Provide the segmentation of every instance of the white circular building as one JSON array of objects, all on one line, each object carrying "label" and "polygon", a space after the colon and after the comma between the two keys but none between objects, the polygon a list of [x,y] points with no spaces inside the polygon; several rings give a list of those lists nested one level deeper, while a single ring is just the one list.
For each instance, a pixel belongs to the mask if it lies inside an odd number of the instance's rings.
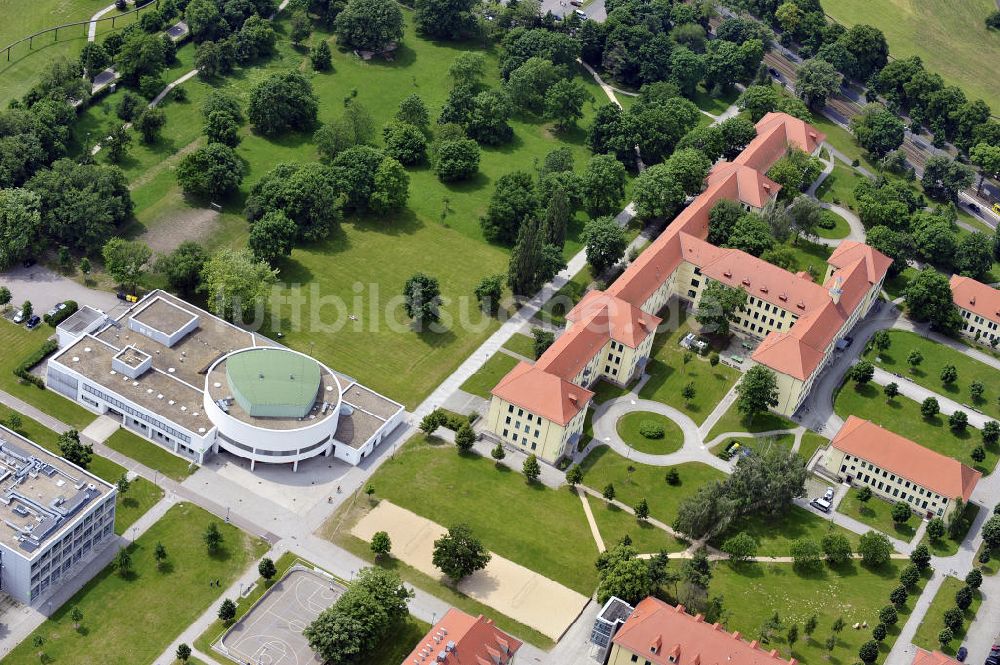
[{"label": "white circular building", "polygon": [[213,363],[205,375],[204,411],[217,428],[216,445],[237,456],[251,460],[251,470],[256,462],[293,463],[332,452],[342,406],[342,387],[337,375],[327,367],[306,355],[288,349],[272,347],[252,347],[228,353]]}]

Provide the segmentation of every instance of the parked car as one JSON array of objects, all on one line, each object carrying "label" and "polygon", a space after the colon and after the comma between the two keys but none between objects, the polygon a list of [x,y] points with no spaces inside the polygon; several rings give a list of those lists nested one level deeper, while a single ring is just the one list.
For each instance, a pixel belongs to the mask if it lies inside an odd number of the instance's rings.
[{"label": "parked car", "polygon": [[956,653],[956,659],[960,662],[964,662],[968,654],[967,648],[965,646],[961,646]]},{"label": "parked car", "polygon": [[570,0],[570,4],[575,7],[582,7],[584,3],[580,0]]},{"label": "parked car", "polygon": [[772,77],[780,79],[781,77],[780,73],[774,68],[768,68],[768,72]]},{"label": "parked car", "polygon": [[588,15],[583,11],[579,9],[573,10],[577,17],[578,17],[582,20],[588,20]]},{"label": "parked car", "polygon": [[825,513],[829,513],[832,508],[832,504],[827,500],[822,498],[818,498],[810,502],[810,505],[821,511]]},{"label": "parked car", "polygon": [[973,212],[974,213],[979,214],[981,211],[978,205],[974,203],[969,203],[968,206],[969,210]]},{"label": "parked car", "polygon": [[824,494],[823,499],[829,502],[832,502],[835,493],[833,487],[828,487]]},{"label": "parked car", "polygon": [[24,317],[23,310],[18,310],[15,314],[12,320],[16,324],[20,324],[24,321]]},{"label": "parked car", "polygon": [[28,319],[27,326],[28,329],[33,329],[37,327],[41,323],[41,319],[38,315],[34,315]]},{"label": "parked car", "polygon": [[846,342],[846,347],[848,347],[852,344],[854,340],[852,336],[846,336],[842,339]]}]

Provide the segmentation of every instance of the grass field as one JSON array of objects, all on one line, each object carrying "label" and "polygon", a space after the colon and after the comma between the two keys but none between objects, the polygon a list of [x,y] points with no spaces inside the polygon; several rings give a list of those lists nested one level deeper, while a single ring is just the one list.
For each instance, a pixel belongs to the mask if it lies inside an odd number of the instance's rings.
[{"label": "grass field", "polygon": [[661,529],[646,522],[639,521],[631,514],[614,505],[591,496],[585,495],[605,546],[610,548],[619,542],[627,535],[640,553],[654,553],[663,550],[674,552],[687,548],[687,542],[673,537]]},{"label": "grass field", "polygon": [[[725,563],[715,563],[709,596],[723,596],[727,630],[739,630],[746,639],[756,639],[764,622],[776,612],[783,624],[765,648],[778,650],[785,659],[791,656],[808,665],[818,665],[828,662],[845,664],[855,662],[860,645],[872,637],[870,629],[853,630],[852,624],[866,622],[872,628],[878,621],[878,611],[887,604],[888,595],[897,584],[898,573],[904,562],[892,562],[874,572],[853,561],[836,569],[824,565],[817,573],[805,574],[796,573],[791,564],[747,564],[736,566]],[[887,638],[880,648],[880,662],[884,659],[911,612],[912,598],[899,614],[899,623],[891,628]],[[824,645],[837,618],[843,618],[846,628],[836,636],[836,646],[828,658]],[[802,633],[804,624],[812,614],[817,617],[818,628],[810,639]],[[799,641],[790,648],[784,636],[792,624],[799,625]]]},{"label": "grass field", "polygon": [[804,237],[800,237],[796,240],[789,239],[789,241],[779,247],[790,249],[795,263],[789,270],[793,272],[805,271],[817,276],[813,279],[821,280],[827,268],[827,260],[832,252],[832,248],[811,241]]},{"label": "grass field", "polygon": [[908,285],[917,275],[919,271],[912,267],[907,267],[900,273],[892,277],[887,277],[883,284],[883,289],[893,299],[903,296],[905,290]]},{"label": "grass field", "polygon": [[46,340],[52,329],[45,325],[30,331],[23,327],[15,325],[4,319],[0,319],[0,346],[4,351],[0,356],[0,390],[6,391],[68,425],[82,430],[97,417],[74,402],[56,393],[38,388],[30,384],[21,384],[18,378],[12,374],[12,370],[21,363],[23,359],[35,352]]},{"label": "grass field", "polygon": [[104,443],[109,447],[179,482],[184,480],[191,473],[191,462],[175,455],[163,448],[142,438],[127,429],[120,428]]},{"label": "grass field", "polygon": [[[446,527],[462,522],[468,523],[476,534],[490,550],[586,595],[591,594],[596,586],[596,571],[593,565],[597,549],[587,523],[580,499],[567,489],[553,490],[539,483],[528,484],[522,475],[505,466],[495,467],[492,460],[473,455],[459,455],[453,446],[418,435],[403,446],[393,459],[387,460],[371,478],[376,498],[388,500]],[[413,483],[414,469],[419,469],[420,483]],[[517,528],[515,524],[530,524],[532,528]]]},{"label": "grass field", "polygon": [[[409,209],[388,217],[351,217],[328,241],[298,248],[280,265],[282,282],[292,289],[303,285],[305,320],[297,320],[290,306],[274,304],[265,333],[283,332],[288,346],[309,350],[321,360],[412,408],[497,328],[496,321],[480,315],[471,294],[480,277],[505,271],[509,249],[484,243],[479,225],[498,176],[519,169],[532,171],[548,152],[563,145],[572,149],[579,170],[589,157],[583,128],[556,135],[550,124],[519,117],[512,121],[515,137],[511,144],[482,150],[480,174],[469,182],[444,186],[426,166],[411,169]],[[303,53],[290,46],[284,19],[275,25],[282,37],[274,58],[213,84],[194,79],[186,84],[189,102],[167,102],[163,145],[150,148],[135,143],[124,168],[133,186],[137,222],[130,235],[161,240],[185,233],[185,223],[205,212],[182,197],[173,178],[179,154],[200,145],[200,103],[213,87],[223,88],[246,100],[251,85],[273,72],[300,68],[309,75],[320,102],[319,120],[326,123],[342,113],[344,99],[352,97],[369,108],[377,127],[391,118],[400,100],[413,92],[421,95],[435,118],[450,89],[447,67],[458,54],[479,45],[434,43],[418,38],[410,25],[393,62],[363,61],[334,49],[333,73],[311,73]],[[445,300],[444,319],[449,324],[444,332],[412,331],[400,308],[387,301],[399,294],[406,279],[418,270],[439,278]],[[247,166],[243,192],[278,162],[313,160],[318,156],[310,134],[292,134],[270,140],[247,131],[237,151]],[[240,195],[228,202],[202,238],[209,248],[241,244],[247,239]],[[568,257],[581,248],[582,215],[570,227],[565,252]],[[488,51],[486,68],[488,84],[498,84],[496,53]],[[594,103],[587,102],[580,127],[586,126],[594,111]],[[88,122],[100,125],[100,108],[88,111]],[[341,312],[333,303],[338,299],[349,309]],[[317,31],[311,38],[313,42],[328,35]],[[592,94],[600,89],[584,80]],[[351,324],[348,313],[359,317]]]},{"label": "grass field", "polygon": [[830,441],[828,438],[816,433],[807,430],[803,435],[799,450],[799,454],[805,462],[809,460],[818,448],[827,446]]},{"label": "grass field", "polygon": [[[209,580],[219,579],[224,589],[268,548],[265,542],[251,537],[228,524],[218,524],[225,540],[218,555],[208,556],[201,536],[209,523],[217,521],[215,517],[191,504],[181,503],[173,507],[129,548],[134,570],[124,578],[109,566],[99,573],[6,657],[3,662],[13,665],[25,665],[38,663],[37,648],[32,646],[33,635],[43,635],[47,663],[82,665],[124,665],[155,660],[184,629],[218,599],[219,591],[208,584]],[[152,554],[156,542],[162,542],[168,550],[168,565],[159,571]],[[74,608],[79,608],[84,616],[80,631],[74,630],[70,614]]]},{"label": "grass field", "polygon": [[778,519],[754,516],[742,519],[732,528],[712,540],[713,544],[719,546],[729,537],[741,531],[753,537],[757,544],[757,555],[762,556],[789,556],[792,544],[796,539],[805,538],[819,543],[828,532],[835,531],[847,537],[854,548],[858,541],[858,535],[850,531],[834,525],[813,513],[796,506],[791,506],[788,512]]},{"label": "grass field", "polygon": [[856,209],[857,203],[853,192],[857,185],[866,178],[849,166],[839,161],[835,161],[834,169],[826,178],[817,190],[817,196],[820,200],[839,205],[852,210]]},{"label": "grass field", "polygon": [[558,326],[566,325],[565,317],[575,304],[580,301],[593,280],[589,266],[584,266],[573,278],[557,291],[550,300],[543,305],[536,316],[540,319]]},{"label": "grass field", "polygon": [[[1000,394],[996,369],[954,349],[909,331],[889,330],[891,345],[885,352],[872,348],[864,356],[887,371],[901,374],[911,381],[960,403],[972,404],[987,415],[995,419],[1000,419]],[[949,385],[943,384],[940,379],[942,367],[953,364],[958,372],[958,381]],[[975,402],[969,393],[969,386],[978,380],[987,389],[983,398]],[[918,350],[923,356],[923,361],[913,372],[905,360],[912,350]]]},{"label": "grass field", "polygon": [[710,441],[721,434],[729,432],[741,432],[758,433],[775,430],[794,429],[799,425],[779,415],[769,412],[756,415],[752,421],[747,422],[739,412],[735,402],[718,421],[706,437],[706,441]]},{"label": "grass field", "polygon": [[[936,542],[931,542],[926,533],[921,541],[922,544],[926,544],[934,555],[944,557],[955,555],[958,551],[968,532],[968,528],[972,525],[978,514],[980,509],[979,505],[970,502],[964,506],[963,513],[965,521],[966,529],[962,530],[953,538],[946,533],[944,537]],[[977,558],[976,565],[980,565]]]},{"label": "grass field", "polygon": [[965,0],[959,3],[948,3],[945,12],[941,3],[934,0],[886,0],[874,3],[863,0],[838,0],[824,5],[824,9],[837,21],[849,26],[858,23],[866,23],[877,27],[885,33],[892,57],[899,58],[919,55],[927,69],[944,77],[946,83],[960,86],[970,99],[983,98],[996,112],[1000,107],[1000,94],[991,77],[986,74],[1000,58],[1000,34],[986,29],[984,19],[996,6],[992,0]]},{"label": "grass field", "polygon": [[915,524],[919,524],[919,518],[912,514],[909,520],[901,525],[893,521],[891,514],[892,504],[874,495],[868,502],[859,501],[857,489],[851,488],[838,506],[838,512],[858,520],[888,535],[908,542],[913,538],[916,532]]},{"label": "grass field", "polygon": [[818,226],[815,234],[821,238],[830,239],[841,239],[847,237],[850,232],[850,226],[842,217],[834,212],[825,209],[822,213],[822,217],[831,220],[834,224],[833,228],[827,229]]},{"label": "grass field", "polygon": [[534,340],[531,336],[519,333],[515,333],[503,346],[503,348],[526,357],[529,359],[534,359]]},{"label": "grass field", "polygon": [[[683,431],[673,420],[655,413],[644,411],[632,411],[621,417],[616,424],[617,433],[627,445],[641,452],[655,454],[667,454],[679,450],[683,445]],[[664,435],[659,438],[648,438],[641,433],[640,428],[645,424],[658,425],[663,429]]]},{"label": "grass field", "polygon": [[945,611],[955,606],[954,599],[955,593],[964,586],[964,582],[956,578],[948,576],[944,580],[913,637],[913,643],[918,646],[931,651],[940,651],[953,657],[966,634],[966,630],[976,615],[983,598],[978,590],[973,591],[973,601],[969,608],[963,611],[964,619],[962,628],[954,632],[954,640],[946,646],[942,648],[937,638],[939,633],[944,627],[943,619]]},{"label": "grass field", "polygon": [[461,385],[460,389],[469,393],[486,399],[490,399],[491,390],[496,386],[497,382],[519,363],[518,359],[499,350],[485,362],[480,369],[471,376]]},{"label": "grass field", "polygon": [[[713,368],[705,357],[693,356],[686,365],[682,360],[687,351],[678,342],[690,331],[693,320],[686,319],[686,314],[682,312],[676,326],[668,332],[658,332],[654,339],[649,361],[644,371],[651,376],[639,393],[640,397],[661,402],[684,412],[699,424],[709,415],[714,407],[734,385],[739,376],[739,371],[720,363]],[[694,384],[696,395],[689,404],[682,396],[682,390],[689,382]],[[666,320],[668,316],[661,312],[661,316]]]},{"label": "grass field", "polygon": [[[37,82],[40,73],[44,67],[58,57],[76,58],[86,42],[87,26],[83,25],[65,29],[57,33],[48,33],[35,39],[30,46],[27,42],[20,44],[11,50],[9,62],[5,51],[0,54],[0,104],[5,108],[10,101],[20,97]],[[4,19],[0,25],[0,47],[4,47],[22,38],[50,27],[63,24],[89,20],[95,12],[111,4],[106,0],[40,0],[30,3],[30,8],[21,0],[0,0],[0,15]],[[98,24],[97,41],[112,30],[111,21],[102,21]],[[134,14],[114,22],[114,29],[119,30],[134,20]],[[119,13],[114,11],[106,17]]]},{"label": "grass field", "polygon": [[668,468],[640,464],[626,459],[605,446],[599,446],[580,463],[584,474],[582,483],[601,493],[609,483],[614,485],[617,499],[630,506],[645,498],[649,505],[651,516],[670,525],[676,516],[677,508],[681,501],[694,493],[705,483],[722,479],[724,475],[712,467],[698,463],[691,463],[670,467],[676,469],[680,476],[680,484],[676,486],[669,485],[664,479]]},{"label": "grass field", "polygon": [[920,412],[920,403],[901,396],[887,402],[879,386],[869,384],[862,386],[849,382],[841,387],[836,397],[834,407],[837,414],[842,416],[855,415],[873,422],[930,449],[958,460],[986,474],[992,472],[997,463],[1000,447],[996,444],[985,445],[986,459],[980,464],[971,459],[971,450],[981,443],[979,431],[970,425],[964,432],[956,433],[948,427],[947,417],[938,415],[931,419],[924,418]]},{"label": "grass field", "polygon": [[[115,532],[120,535],[163,497],[163,490],[142,478],[135,478],[124,498],[119,494],[116,503]],[[17,433],[25,437],[53,453],[59,456],[58,434],[22,414],[18,414],[22,423]],[[87,470],[110,483],[115,484],[122,475],[126,473],[125,468],[106,458],[95,454]],[[13,412],[5,406],[0,405],[0,421],[6,422]]]}]

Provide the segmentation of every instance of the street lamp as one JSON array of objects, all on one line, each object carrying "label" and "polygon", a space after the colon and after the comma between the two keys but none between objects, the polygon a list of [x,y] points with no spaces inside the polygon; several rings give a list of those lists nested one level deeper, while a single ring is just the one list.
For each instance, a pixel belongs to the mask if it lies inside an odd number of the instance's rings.
[{"label": "street lamp", "polygon": [[132,530],[132,544],[134,544],[137,530],[137,527],[133,526],[131,530]]},{"label": "street lamp", "polygon": [[231,507],[227,506],[227,510],[225,520],[226,523],[229,523],[230,517],[230,508]]}]

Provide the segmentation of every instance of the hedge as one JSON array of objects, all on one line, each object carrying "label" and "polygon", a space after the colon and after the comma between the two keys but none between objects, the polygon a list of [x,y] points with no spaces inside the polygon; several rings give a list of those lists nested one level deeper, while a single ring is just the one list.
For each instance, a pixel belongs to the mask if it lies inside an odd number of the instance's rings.
[{"label": "hedge", "polygon": [[47,314],[43,316],[43,320],[49,325],[54,328],[58,326],[63,321],[76,312],[79,308],[77,302],[68,299],[65,303],[66,307],[55,314],[51,316]]},{"label": "hedge", "polygon": [[44,382],[38,377],[30,373],[30,370],[43,361],[49,355],[58,350],[58,344],[56,340],[52,339],[48,339],[34,352],[24,359],[19,365],[14,368],[13,373],[16,376],[23,382],[31,383],[40,388],[45,388]]}]

